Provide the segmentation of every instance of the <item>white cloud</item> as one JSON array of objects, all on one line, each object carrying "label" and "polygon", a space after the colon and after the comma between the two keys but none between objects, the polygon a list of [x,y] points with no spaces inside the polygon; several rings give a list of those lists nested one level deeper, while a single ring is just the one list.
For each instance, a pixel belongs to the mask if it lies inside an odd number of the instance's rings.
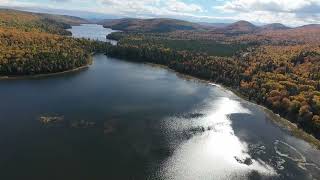
[{"label": "white cloud", "polygon": [[165,1],[165,3],[169,10],[176,12],[202,12],[203,10],[199,5],[193,4],[187,4],[183,2],[176,0],[169,0]]},{"label": "white cloud", "polygon": [[310,23],[320,23],[320,0],[234,0],[227,2],[223,5],[218,7],[213,8],[218,9],[224,12],[237,14],[237,17],[257,22],[266,23],[276,22],[280,22],[291,25],[298,25]]},{"label": "white cloud", "polygon": [[282,12],[297,12],[305,10],[307,10],[302,8],[308,8],[314,6],[318,6],[320,5],[320,1],[312,0],[261,0],[235,0],[227,2],[224,6],[223,4],[222,8],[224,9],[232,11],[244,11],[248,12],[255,11],[263,11]]},{"label": "white cloud", "polygon": [[[170,0],[50,0],[52,3],[48,3],[31,0],[27,1],[23,0],[0,0],[0,5],[7,6],[28,7],[39,8],[62,9],[75,10],[102,13],[119,17],[136,17],[141,18],[164,17],[178,18],[187,20],[202,21],[210,21],[229,22],[239,20],[246,20],[258,23],[271,23],[278,22],[293,26],[314,23],[320,23],[320,0],[207,0],[207,2],[201,1]],[[211,2],[212,6],[208,3]]]},{"label": "white cloud", "polygon": [[9,0],[0,0],[1,5],[3,3],[4,4],[5,3],[9,3]]},{"label": "white cloud", "polygon": [[100,9],[98,10],[106,13],[115,12],[130,15],[140,16],[142,15],[146,16],[151,15],[193,15],[190,13],[195,13],[202,12],[203,10],[201,6],[191,3],[185,3],[180,0],[132,0],[128,1],[110,0],[99,0],[99,2],[104,6],[97,9]]}]

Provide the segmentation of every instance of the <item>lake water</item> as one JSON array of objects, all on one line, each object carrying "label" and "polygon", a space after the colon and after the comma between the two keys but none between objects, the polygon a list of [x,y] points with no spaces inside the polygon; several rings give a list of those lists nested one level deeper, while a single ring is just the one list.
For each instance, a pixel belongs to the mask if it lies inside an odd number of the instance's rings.
[{"label": "lake water", "polygon": [[[260,108],[239,98],[230,92],[216,85],[209,84],[192,78],[187,78],[169,70],[155,66],[110,58],[102,54],[94,56],[94,64],[86,70],[55,76],[38,78],[0,81],[0,179],[9,180],[23,179],[38,180],[83,180],[122,179],[206,180],[225,179],[320,179],[320,151],[312,147],[307,143],[275,125],[267,114]],[[82,32],[84,37],[99,38],[93,32],[88,32],[87,28],[96,32],[101,26],[84,25],[73,28],[73,32]]]},{"label": "lake water", "polygon": [[106,36],[106,35],[111,33],[113,32],[117,32],[116,30],[108,29],[110,28],[105,28],[101,25],[91,24],[83,24],[79,26],[73,26],[71,30],[70,28],[69,31],[73,31],[72,32],[73,37],[78,38],[86,38],[88,39],[101,41],[108,42],[114,45],[118,44],[117,43],[117,41],[107,39]]}]

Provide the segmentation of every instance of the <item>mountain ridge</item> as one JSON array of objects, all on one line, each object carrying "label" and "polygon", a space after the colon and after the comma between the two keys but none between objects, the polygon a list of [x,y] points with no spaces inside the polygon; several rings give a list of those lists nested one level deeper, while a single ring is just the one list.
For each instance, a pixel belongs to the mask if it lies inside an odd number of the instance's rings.
[{"label": "mountain ridge", "polygon": [[252,23],[248,21],[241,20],[233,23],[217,23],[195,22],[191,22],[182,20],[167,18],[152,18],[148,19],[130,18],[123,18],[119,19],[105,19],[97,22],[107,28],[129,32],[169,32],[183,30],[193,30],[198,31],[207,30],[214,31],[219,33],[234,34],[246,34],[262,32],[271,31],[281,30],[296,29],[305,29],[320,28],[320,25],[314,24],[306,25],[292,28],[284,25],[280,23],[275,23],[267,24],[259,26]]},{"label": "mountain ridge", "polygon": [[200,26],[199,24],[181,20],[166,18],[155,18],[149,19],[127,18],[122,18],[120,19],[106,19],[99,22],[99,24],[100,24],[107,28],[111,28],[117,30],[132,32],[136,31],[145,32],[169,32],[177,30],[197,30]]}]

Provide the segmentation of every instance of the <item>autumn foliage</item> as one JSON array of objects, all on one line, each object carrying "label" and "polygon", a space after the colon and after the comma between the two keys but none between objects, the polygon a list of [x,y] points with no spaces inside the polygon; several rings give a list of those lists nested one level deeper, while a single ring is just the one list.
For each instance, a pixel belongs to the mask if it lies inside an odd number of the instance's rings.
[{"label": "autumn foliage", "polygon": [[[319,29],[302,28],[294,30],[290,29],[271,31],[261,32],[253,34],[242,34],[228,37],[224,34],[210,36],[210,32],[199,33],[190,31],[186,32],[175,32],[167,34],[159,33],[116,33],[109,36],[112,38],[120,40],[118,47],[110,47],[107,52],[108,55],[120,57],[138,61],[144,61],[157,63],[166,65],[175,70],[184,73],[223,84],[234,89],[252,101],[266,106],[275,112],[295,123],[306,131],[320,138],[320,46],[316,32],[320,32]],[[221,57],[221,51],[218,52],[213,50],[222,47],[224,47],[230,56]],[[239,46],[239,44],[247,49],[239,48],[234,49],[235,45]],[[199,42],[201,42],[201,46],[198,46]],[[203,37],[211,37],[207,39]],[[224,46],[216,46],[220,44]]]},{"label": "autumn foliage", "polygon": [[0,76],[6,76],[27,75],[52,73],[64,71],[80,67],[89,64],[91,61],[91,53],[104,50],[105,48],[105,44],[84,39],[76,39],[62,35],[70,35],[71,33],[64,29],[70,27],[70,24],[66,24],[65,21],[70,23],[74,20],[78,22],[76,18],[43,14],[39,14],[8,10],[0,10]]}]

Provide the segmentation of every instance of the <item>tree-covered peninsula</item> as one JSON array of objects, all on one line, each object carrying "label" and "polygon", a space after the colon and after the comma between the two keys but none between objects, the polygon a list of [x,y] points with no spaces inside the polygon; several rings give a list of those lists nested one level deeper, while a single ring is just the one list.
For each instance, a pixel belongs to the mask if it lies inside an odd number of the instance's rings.
[{"label": "tree-covered peninsula", "polygon": [[61,72],[84,66],[91,63],[91,53],[105,50],[105,43],[92,41],[84,39],[76,39],[66,36],[72,33],[65,29],[72,27],[70,26],[88,22],[86,20],[74,17],[57,15],[41,14],[10,10],[0,10],[0,76],[7,76],[30,75]]}]

